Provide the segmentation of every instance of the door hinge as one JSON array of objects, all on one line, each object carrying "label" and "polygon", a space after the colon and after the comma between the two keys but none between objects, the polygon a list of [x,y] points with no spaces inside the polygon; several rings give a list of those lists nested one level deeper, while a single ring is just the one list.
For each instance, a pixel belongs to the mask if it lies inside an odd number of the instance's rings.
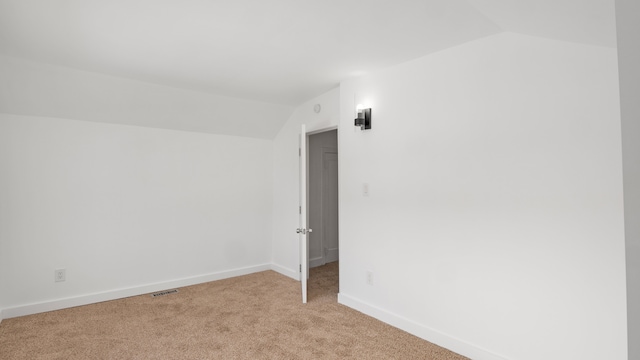
[{"label": "door hinge", "polygon": [[299,272],[301,272],[301,263],[299,266]]},{"label": "door hinge", "polygon": [[301,156],[301,148],[299,148],[299,156]]},{"label": "door hinge", "polygon": [[299,206],[299,214],[301,214],[301,206]]}]

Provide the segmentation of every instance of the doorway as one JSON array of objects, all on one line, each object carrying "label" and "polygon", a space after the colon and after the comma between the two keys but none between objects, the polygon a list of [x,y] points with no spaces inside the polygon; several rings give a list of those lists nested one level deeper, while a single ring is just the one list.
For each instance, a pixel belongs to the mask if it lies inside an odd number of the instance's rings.
[{"label": "doorway", "polygon": [[[309,268],[317,268],[309,272],[311,278],[316,274],[325,274],[329,271],[338,272],[339,247],[338,186],[338,148],[337,129],[314,134],[308,135],[308,203],[308,226],[314,231],[309,233],[308,246],[308,260]],[[338,275],[332,277],[337,281]]]}]

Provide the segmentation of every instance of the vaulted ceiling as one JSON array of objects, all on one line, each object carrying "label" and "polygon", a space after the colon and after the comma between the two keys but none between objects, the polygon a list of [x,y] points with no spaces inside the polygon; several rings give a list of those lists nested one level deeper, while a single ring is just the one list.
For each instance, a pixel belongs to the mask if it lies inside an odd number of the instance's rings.
[{"label": "vaulted ceiling", "polygon": [[295,106],[338,85],[341,80],[412,59],[482,37],[505,31],[609,47],[616,46],[614,0],[278,0],[0,0],[0,54],[175,87],[264,102]]}]

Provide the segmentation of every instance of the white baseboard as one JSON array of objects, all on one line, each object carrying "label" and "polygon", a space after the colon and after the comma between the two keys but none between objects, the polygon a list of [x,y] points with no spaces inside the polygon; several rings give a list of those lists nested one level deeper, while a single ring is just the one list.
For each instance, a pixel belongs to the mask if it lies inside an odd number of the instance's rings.
[{"label": "white baseboard", "polygon": [[326,263],[329,263],[340,260],[339,259],[339,249],[337,248],[333,249],[326,249],[326,256],[325,254],[326,260],[325,258]]},{"label": "white baseboard", "polygon": [[325,260],[321,257],[317,257],[319,258],[309,259],[309,267],[312,268],[324,265],[325,263],[322,261]]},{"label": "white baseboard", "polygon": [[271,263],[271,270],[275,271],[281,274],[291,278],[297,281],[300,281],[300,275],[299,271],[294,270],[275,264]]},{"label": "white baseboard", "polygon": [[475,360],[506,360],[506,358],[497,355],[478,347],[413,321],[364,302],[348,295],[338,294],[338,302],[363,313],[430,342]]},{"label": "white baseboard", "polygon": [[0,320],[16,317],[57,310],[84,305],[106,301],[141,295],[158,291],[188,286],[235,277],[268,270],[272,269],[272,264],[265,264],[254,266],[213,273],[192,277],[120,289],[48,301],[28,304],[8,308],[0,309]]}]

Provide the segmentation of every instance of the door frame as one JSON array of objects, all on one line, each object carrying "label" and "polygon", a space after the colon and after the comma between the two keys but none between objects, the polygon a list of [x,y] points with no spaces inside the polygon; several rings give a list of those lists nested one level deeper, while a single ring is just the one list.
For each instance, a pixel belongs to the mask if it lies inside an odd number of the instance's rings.
[{"label": "door frame", "polygon": [[[308,197],[307,206],[308,225],[313,228],[313,232],[309,237],[308,241],[309,247],[309,258],[308,260],[309,268],[321,266],[327,263],[327,255],[325,243],[325,225],[326,215],[324,207],[327,194],[324,187],[326,178],[324,165],[327,154],[334,154],[338,157],[337,128],[332,128],[314,132],[309,134],[307,165],[308,170],[307,175],[308,182],[307,187],[307,193]],[[336,143],[330,146],[326,144],[317,144],[314,148],[312,139],[314,136],[335,131]],[[310,185],[313,180],[310,175],[313,170],[314,163],[313,158],[315,161],[316,171],[315,175],[323,177],[318,179],[315,187],[312,189]],[[315,240],[320,246],[320,256],[316,253],[312,259],[312,244],[311,240]],[[312,209],[316,210],[316,217],[312,216]],[[336,173],[336,182],[338,177]]]},{"label": "door frame", "polygon": [[[336,130],[337,144],[338,164],[340,164],[340,130],[338,126],[330,126],[328,127],[318,128],[311,131],[306,131],[305,146],[306,148],[304,153],[306,157],[305,162],[306,167],[305,171],[306,189],[305,209],[306,221],[307,227],[309,223],[309,136],[330,131]],[[306,261],[300,261],[301,264],[305,263],[307,268],[306,272],[307,280],[309,276],[309,262],[308,241],[308,237],[305,237],[307,241],[306,252]],[[338,165],[338,209],[340,206],[340,180],[339,182],[340,165]],[[338,225],[339,223],[339,217],[338,219]],[[338,255],[339,259],[340,255]]]}]

